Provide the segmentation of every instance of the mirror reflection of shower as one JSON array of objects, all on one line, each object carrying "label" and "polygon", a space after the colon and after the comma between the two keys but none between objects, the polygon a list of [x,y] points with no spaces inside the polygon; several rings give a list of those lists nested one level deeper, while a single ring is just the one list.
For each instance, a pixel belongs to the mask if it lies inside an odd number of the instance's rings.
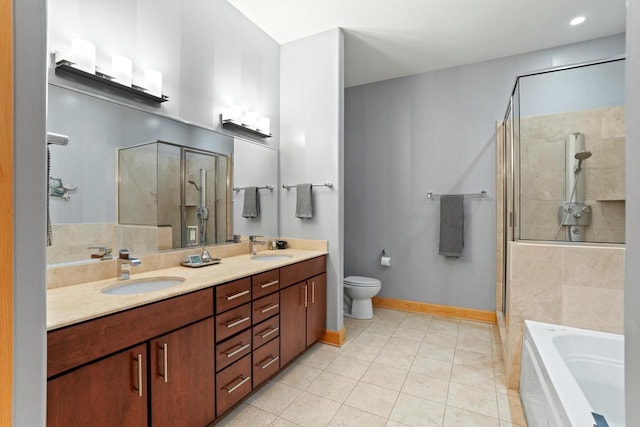
[{"label": "mirror reflection of shower", "polygon": [[566,228],[566,241],[580,242],[585,240],[585,227],[591,224],[592,214],[591,206],[585,204],[585,179],[583,166],[583,162],[591,157],[592,153],[585,150],[585,135],[579,132],[575,132],[568,135],[565,139],[565,201],[559,208],[558,212],[559,226],[555,236],[556,241],[564,225]]},{"label": "mirror reflection of shower", "polygon": [[[197,190],[200,194],[200,201],[199,205],[196,209],[196,216],[200,224],[200,240],[199,244],[203,245],[207,244],[207,235],[206,231],[207,227],[207,221],[209,213],[206,202],[206,187],[207,173],[206,169],[200,169],[200,186],[195,185]],[[194,181],[188,181],[192,183]]]}]

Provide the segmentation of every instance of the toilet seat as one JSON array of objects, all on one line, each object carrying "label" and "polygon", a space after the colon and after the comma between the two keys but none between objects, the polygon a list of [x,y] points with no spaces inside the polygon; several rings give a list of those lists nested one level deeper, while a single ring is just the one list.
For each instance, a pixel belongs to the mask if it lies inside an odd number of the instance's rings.
[{"label": "toilet seat", "polygon": [[368,277],[358,276],[349,276],[344,279],[344,284],[352,286],[371,287],[380,286],[381,284],[380,280]]}]

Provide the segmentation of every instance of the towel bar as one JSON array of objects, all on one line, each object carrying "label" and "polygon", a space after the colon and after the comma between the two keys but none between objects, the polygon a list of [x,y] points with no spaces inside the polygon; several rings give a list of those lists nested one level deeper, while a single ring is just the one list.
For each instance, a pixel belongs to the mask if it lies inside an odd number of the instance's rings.
[{"label": "towel bar", "polygon": [[[257,187],[258,190],[266,189],[272,192],[274,187],[270,185],[265,185],[267,186]],[[235,192],[239,192],[243,190],[246,190],[247,187],[234,187],[233,190]]]},{"label": "towel bar", "polygon": [[[483,190],[479,193],[463,194],[461,195],[465,198],[486,198],[487,196],[487,190]],[[453,195],[455,194],[435,194],[431,192],[427,192],[427,198],[430,199],[434,199],[439,198],[442,196]]]},{"label": "towel bar", "polygon": [[[324,183],[322,184],[312,184],[312,187],[317,187],[324,186],[329,188],[333,188],[333,184],[331,183]],[[284,185],[283,183],[282,188],[288,190],[292,188],[296,188],[296,186],[294,185]]]}]

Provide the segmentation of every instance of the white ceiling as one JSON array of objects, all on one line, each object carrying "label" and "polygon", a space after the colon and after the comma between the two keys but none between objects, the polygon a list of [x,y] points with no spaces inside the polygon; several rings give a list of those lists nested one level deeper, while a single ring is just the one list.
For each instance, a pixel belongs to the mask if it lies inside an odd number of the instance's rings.
[{"label": "white ceiling", "polygon": [[[227,0],[235,7],[281,44],[337,27],[343,28],[345,35],[345,86],[349,87],[377,81],[527,52],[592,39],[625,31],[626,0]],[[578,15],[586,15],[587,21],[580,26],[570,27],[569,20]]]}]

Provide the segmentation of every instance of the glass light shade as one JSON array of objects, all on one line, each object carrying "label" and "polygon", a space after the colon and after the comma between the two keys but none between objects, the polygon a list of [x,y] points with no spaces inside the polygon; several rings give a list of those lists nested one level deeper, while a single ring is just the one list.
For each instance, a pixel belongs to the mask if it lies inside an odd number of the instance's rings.
[{"label": "glass light shade", "polygon": [[112,77],[114,77],[115,81],[126,86],[131,86],[132,82],[132,60],[124,56],[112,56]]},{"label": "glass light shade", "polygon": [[243,109],[241,105],[231,105],[229,109],[228,118],[237,123],[240,124],[242,123],[243,111]]},{"label": "glass light shade", "polygon": [[147,69],[144,72],[144,86],[150,94],[158,97],[162,97],[162,74],[159,70]]},{"label": "glass light shade", "polygon": [[268,135],[270,134],[270,119],[267,117],[259,117],[258,122],[257,129],[261,132]]},{"label": "glass light shade", "polygon": [[71,61],[74,67],[91,74],[95,74],[96,68],[96,52],[95,45],[85,40],[76,38],[71,40]]},{"label": "glass light shade", "polygon": [[244,114],[242,122],[243,125],[251,128],[254,129],[257,127],[257,113],[253,111],[248,111],[244,113]]}]

